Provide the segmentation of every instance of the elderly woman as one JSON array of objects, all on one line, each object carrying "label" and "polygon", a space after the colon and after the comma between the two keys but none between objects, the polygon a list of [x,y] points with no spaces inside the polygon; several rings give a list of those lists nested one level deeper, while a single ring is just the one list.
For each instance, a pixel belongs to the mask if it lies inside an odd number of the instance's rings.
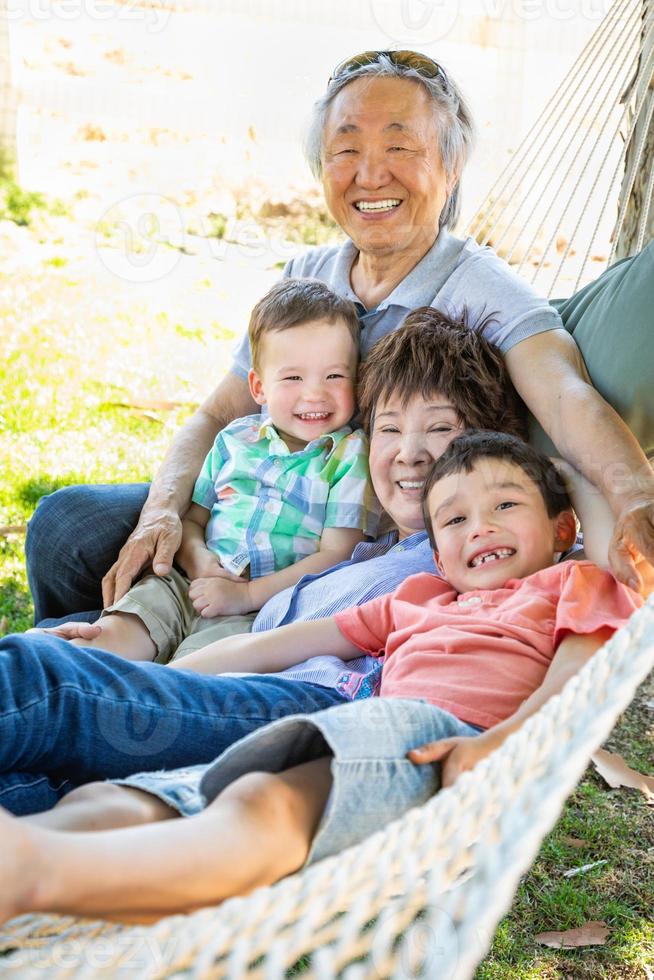
[{"label": "elderly woman", "polygon": [[[172,768],[206,762],[247,733],[285,715],[315,711],[374,693],[379,668],[373,657],[344,663],[336,657],[315,657],[289,671],[268,676],[214,677],[151,663],[135,664],[101,650],[80,650],[56,636],[30,633],[0,640],[0,804],[18,815],[46,809],[75,785],[102,777],[125,776],[144,769]],[[322,574],[308,576],[267,602],[256,618],[252,631],[261,632],[286,623],[317,619],[392,591],[407,577],[419,571],[435,571],[420,504],[422,486],[427,470],[462,427],[485,425],[520,434],[525,423],[499,353],[481,335],[449,321],[432,308],[414,312],[403,326],[377,343],[366,364],[360,402],[371,429],[371,472],[375,490],[393,525],[379,540],[358,545],[351,559]],[[69,798],[84,810],[83,790]],[[83,635],[93,635],[94,626],[76,624]],[[108,813],[116,814],[109,799]]]},{"label": "elderly woman", "polygon": [[[363,357],[375,340],[396,328],[410,309],[427,305],[458,314],[465,306],[473,323],[483,311],[493,314],[494,325],[489,337],[500,347],[515,387],[564,457],[602,491],[616,518],[616,528],[610,551],[611,566],[620,580],[639,585],[631,554],[635,548],[654,561],[654,479],[639,445],[621,419],[593,388],[580,353],[554,310],[525,284],[491,250],[449,234],[459,211],[459,181],[471,147],[472,129],[469,111],[456,84],[434,60],[411,51],[371,51],[348,59],[334,69],[324,96],[316,103],[308,143],[308,156],[315,174],[322,180],[327,206],[349,239],[342,246],[314,248],[288,264],[284,275],[316,276],[356,303],[361,315]],[[152,564],[156,574],[168,574],[181,537],[180,515],[187,509],[196,474],[218,430],[234,418],[254,411],[246,380],[250,356],[244,340],[229,373],[176,437],[151,487],[70,487],[42,501],[30,525],[27,542],[29,580],[35,600],[36,620],[96,608],[100,603],[100,577],[105,606],[121,597],[145,565]]]}]

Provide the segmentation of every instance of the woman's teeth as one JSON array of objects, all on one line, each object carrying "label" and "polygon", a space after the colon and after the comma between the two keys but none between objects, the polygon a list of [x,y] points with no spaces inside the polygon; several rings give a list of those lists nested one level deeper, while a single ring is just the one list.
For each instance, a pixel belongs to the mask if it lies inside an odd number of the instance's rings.
[{"label": "woman's teeth", "polygon": [[512,556],[516,552],[512,549],[504,548],[492,552],[488,552],[477,556],[470,561],[470,567],[476,568],[481,565],[504,558]]},{"label": "woman's teeth", "polygon": [[424,480],[413,481],[405,480],[398,481],[399,486],[403,489],[421,489],[424,485]]},{"label": "woman's teeth", "polygon": [[355,203],[355,207],[360,211],[384,211],[389,210],[400,205],[401,200],[397,199],[384,199],[386,200],[374,201],[359,201]]}]

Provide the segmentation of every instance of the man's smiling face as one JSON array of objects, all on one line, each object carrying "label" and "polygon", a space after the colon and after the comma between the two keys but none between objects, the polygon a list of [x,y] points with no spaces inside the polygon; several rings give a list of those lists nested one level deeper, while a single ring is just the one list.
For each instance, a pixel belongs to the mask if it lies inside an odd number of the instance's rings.
[{"label": "man's smiling face", "polygon": [[458,592],[501,588],[510,579],[525,577],[552,564],[554,553],[570,545],[574,536],[574,518],[569,510],[553,518],[549,517],[540,489],[517,464],[505,460],[485,457],[478,460],[470,473],[462,472],[448,475],[437,481],[429,493],[428,506],[438,550],[436,558],[439,570]]},{"label": "man's smiling face", "polygon": [[358,79],[345,87],[335,98],[329,109],[323,134],[323,184],[326,203],[335,220],[363,253],[386,254],[413,252],[422,255],[438,235],[440,214],[448,195],[448,183],[438,147],[438,124],[434,109],[421,85],[410,80],[378,77]]}]

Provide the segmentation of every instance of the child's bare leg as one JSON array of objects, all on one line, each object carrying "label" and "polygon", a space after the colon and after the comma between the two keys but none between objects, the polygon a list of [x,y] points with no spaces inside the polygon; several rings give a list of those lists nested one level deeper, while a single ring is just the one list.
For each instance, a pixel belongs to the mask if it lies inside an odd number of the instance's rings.
[{"label": "child's bare leg", "polygon": [[154,795],[132,787],[119,786],[105,782],[93,782],[75,789],[62,798],[52,809],[20,818],[26,822],[52,830],[84,832],[114,829],[151,823],[178,816],[177,812]]},{"label": "child's bare leg", "polygon": [[329,759],[319,759],[276,775],[252,773],[231,784],[202,814],[185,819],[165,821],[146,826],[88,834],[50,831],[0,813],[0,918],[8,918],[31,910],[127,919],[189,911],[274,882],[303,865],[327,800],[331,784]]},{"label": "child's bare leg", "polygon": [[106,650],[130,660],[139,661],[153,661],[157,653],[157,649],[145,625],[135,614],[119,612],[102,617],[96,624],[102,631],[94,640],[74,639],[70,641],[75,645]]}]

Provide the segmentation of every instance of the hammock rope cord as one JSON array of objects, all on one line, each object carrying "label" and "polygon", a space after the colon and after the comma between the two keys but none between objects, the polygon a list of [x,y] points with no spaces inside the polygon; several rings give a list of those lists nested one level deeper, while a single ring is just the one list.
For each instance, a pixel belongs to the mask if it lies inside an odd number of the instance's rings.
[{"label": "hammock rope cord", "polygon": [[[622,205],[611,235],[613,248],[607,247],[608,264],[613,260],[633,184],[641,167],[654,94],[650,84],[654,67],[654,8],[640,0],[617,0],[545,108],[542,115],[524,139],[465,228],[482,244],[491,244],[507,261],[515,261],[515,269],[550,295],[565,282],[564,295],[577,289],[585,275],[594,278],[597,272],[588,269],[600,228],[616,205],[626,155],[637,128],[642,127],[637,148],[630,163],[629,180],[622,189]],[[638,224],[638,241],[643,245],[652,191],[651,180]],[[591,231],[592,213],[600,214]],[[605,228],[604,243],[608,246],[609,228]]]},{"label": "hammock rope cord", "polygon": [[[0,929],[3,975],[31,979],[114,976],[130,970],[152,980],[175,977],[280,980],[303,956],[311,959],[303,974],[319,980],[417,977],[468,980],[489,947],[498,921],[511,902],[521,874],[526,871],[589,760],[654,665],[654,596],[573,679],[497,751],[447,789],[357,846],[272,886],[186,916],[170,916],[151,926],[134,927],[56,916],[22,916]],[[643,126],[623,183],[623,202],[615,227],[616,238],[642,161],[648,125],[654,111],[651,80],[654,57],[654,28],[649,1],[617,0],[470,223],[470,231],[486,243],[499,228],[503,245],[519,214],[537,215],[537,208],[524,199],[534,192],[542,201],[541,168],[526,190],[526,179],[543,157],[574,181],[574,193],[563,195],[558,182],[554,197],[571,206],[581,183],[575,169],[602,112],[608,116],[596,135],[583,169],[594,174],[551,284],[553,288],[564,262],[570,264],[571,240],[579,250],[580,232],[591,196],[607,210],[636,125]],[[529,261],[536,266],[534,278],[546,267],[546,256],[563,224],[548,203],[549,242],[538,262],[527,250],[519,268]],[[638,232],[639,249],[643,242],[654,181],[653,164]],[[579,282],[592,251],[601,223],[595,222],[576,277]],[[599,178],[612,156],[617,157],[602,191]],[[581,147],[563,137],[570,127],[582,134]],[[624,135],[623,151],[616,154],[616,136]],[[604,51],[598,70],[589,72]],[[530,223],[518,223],[523,235]]]}]

